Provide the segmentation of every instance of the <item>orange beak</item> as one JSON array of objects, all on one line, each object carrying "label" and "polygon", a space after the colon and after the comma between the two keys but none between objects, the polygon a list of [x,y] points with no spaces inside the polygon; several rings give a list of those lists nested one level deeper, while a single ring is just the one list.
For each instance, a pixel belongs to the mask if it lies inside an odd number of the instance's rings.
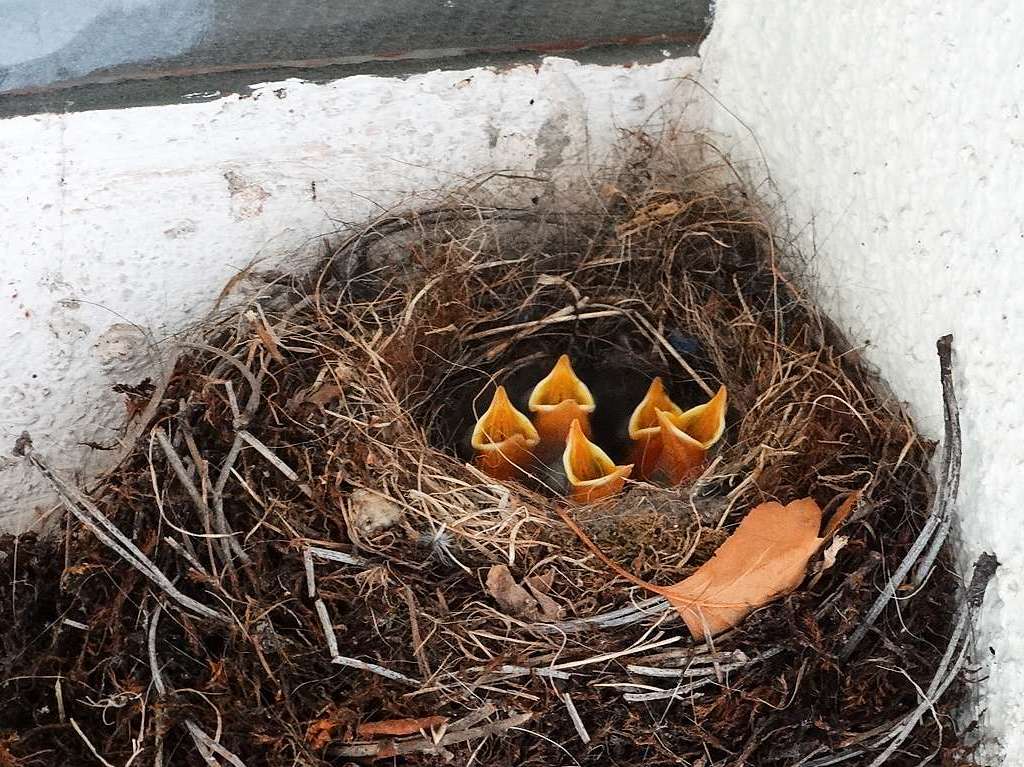
[{"label": "orange beak", "polygon": [[584,433],[579,421],[572,421],[569,431],[563,456],[563,467],[569,483],[571,499],[578,503],[590,503],[610,496],[620,491],[633,469],[633,465],[616,465],[602,449],[590,441]]},{"label": "orange beak", "polygon": [[679,414],[658,411],[660,451],[657,461],[657,471],[663,474],[668,483],[676,485],[694,477],[701,469],[707,451],[724,433],[727,404],[727,392],[723,385],[710,401]]},{"label": "orange beak", "polygon": [[661,451],[660,426],[657,411],[663,411],[671,415],[682,415],[683,411],[667,396],[661,377],[656,377],[652,382],[644,398],[634,410],[629,420],[628,429],[630,438],[633,442],[632,459],[638,470],[639,478],[649,479],[655,471]]},{"label": "orange beak", "polygon": [[[727,406],[727,392],[723,385],[709,402],[683,412],[665,394],[660,382],[656,379],[644,400],[637,408],[630,420],[630,435],[634,442],[634,455],[644,478],[660,475],[670,484],[677,485],[692,477],[703,464],[707,449],[719,439],[724,431]],[[649,425],[651,410],[654,416],[654,426]]]},{"label": "orange beak", "polygon": [[576,374],[567,355],[562,355],[549,374],[535,386],[529,397],[528,406],[533,416],[533,421],[540,438],[539,454],[542,460],[547,460],[561,452],[573,423],[579,422],[585,435],[590,435],[590,415],[597,405],[590,390]]},{"label": "orange beak", "polygon": [[475,424],[471,441],[472,446],[476,452],[476,465],[494,479],[508,480],[521,475],[533,460],[533,450],[540,441],[537,431],[527,416],[513,406],[504,387],[499,385],[488,408]]}]

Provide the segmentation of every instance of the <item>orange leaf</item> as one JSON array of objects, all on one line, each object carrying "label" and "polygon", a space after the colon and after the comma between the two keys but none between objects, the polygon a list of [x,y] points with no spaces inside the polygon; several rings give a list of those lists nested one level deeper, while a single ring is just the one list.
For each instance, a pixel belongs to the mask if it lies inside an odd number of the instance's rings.
[{"label": "orange leaf", "polygon": [[695,639],[720,633],[739,624],[750,612],[795,589],[803,581],[809,560],[818,551],[822,541],[818,536],[822,513],[821,509],[810,497],[782,506],[776,502],[763,503],[751,510],[736,529],[708,561],[682,582],[669,586],[659,586],[640,579],[607,557],[563,510],[557,510],[563,520],[601,561],[618,574],[635,584],[666,597],[679,612]]},{"label": "orange leaf", "polygon": [[833,514],[822,536],[823,542],[831,538],[846,520],[857,505],[862,495],[862,491],[858,490],[849,494],[843,502]]},{"label": "orange leaf", "polygon": [[662,594],[676,607],[695,639],[717,634],[738,624],[752,611],[797,588],[803,580],[809,560],[818,550],[821,540],[818,536],[823,511],[811,498],[805,498],[783,506],[774,502],[761,504],[751,511],[708,561],[682,582],[661,590]]},{"label": "orange leaf", "polygon": [[360,724],[357,728],[357,735],[362,738],[379,737],[396,737],[416,734],[424,730],[428,730],[447,723],[447,717],[434,715],[420,718],[391,719]]},{"label": "orange leaf", "polygon": [[307,743],[314,749],[319,750],[325,746],[334,739],[334,732],[338,725],[335,721],[326,718],[312,721],[307,728],[306,737]]}]

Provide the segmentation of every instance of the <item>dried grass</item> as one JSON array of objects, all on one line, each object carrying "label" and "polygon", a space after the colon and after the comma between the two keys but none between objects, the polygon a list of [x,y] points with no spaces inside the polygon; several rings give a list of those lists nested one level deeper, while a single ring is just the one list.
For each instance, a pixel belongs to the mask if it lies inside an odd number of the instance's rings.
[{"label": "dried grass", "polygon": [[[157,764],[327,765],[377,757],[404,764],[544,765],[569,764],[811,765],[868,763],[910,726],[889,764],[966,764],[950,718],[962,685],[946,649],[965,646],[955,616],[957,583],[944,547],[923,582],[890,602],[846,658],[848,641],[933,514],[932,447],[778,262],[787,247],[743,189],[709,172],[661,173],[637,163],[593,204],[569,210],[550,204],[525,210],[459,204],[380,218],[333,245],[317,269],[204,329],[201,342],[185,347],[126,459],[85,496],[64,498],[82,520],[103,517],[139,550],[129,558],[70,520],[63,541],[5,538],[2,549],[14,574],[0,612],[5,657],[0,688],[0,765]],[[753,504],[811,496],[825,507],[858,490],[864,499],[841,533],[849,539],[828,570],[817,561],[805,586],[708,644],[695,645],[668,605],[610,573],[560,521],[552,478],[538,474],[528,485],[494,483],[465,462],[468,428],[495,381],[524,382],[560,353],[569,351],[605,401],[631,407],[652,375],[665,375],[678,396],[695,400],[724,382],[730,393],[729,427],[707,471],[688,488],[663,489],[642,485],[576,516],[606,553],[643,577],[669,584],[706,559]],[[541,619],[505,614],[484,587],[489,568],[502,563],[540,592]],[[439,717],[448,721],[418,735],[376,742],[357,740],[361,722]],[[935,679],[953,687],[910,722]],[[143,411],[147,400],[135,392],[131,411]],[[44,472],[45,459],[24,449]]]}]

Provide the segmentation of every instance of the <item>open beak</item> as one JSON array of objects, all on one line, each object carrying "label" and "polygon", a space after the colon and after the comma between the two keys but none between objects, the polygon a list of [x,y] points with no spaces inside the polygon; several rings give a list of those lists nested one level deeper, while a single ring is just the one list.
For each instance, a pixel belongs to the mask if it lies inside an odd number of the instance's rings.
[{"label": "open beak", "polygon": [[680,415],[671,415],[670,417],[674,425],[702,444],[705,449],[710,448],[721,436],[725,428],[725,419],[727,407],[727,394],[725,386],[721,386],[713,398],[706,403],[699,405],[684,412]]},{"label": "open beak", "polygon": [[503,480],[515,478],[528,468],[533,459],[533,452],[540,440],[538,433],[528,417],[513,406],[504,387],[498,386],[488,408],[475,424],[471,441],[472,446],[476,453],[476,465],[491,477]]},{"label": "open beak", "polygon": [[661,451],[660,426],[657,411],[662,411],[674,416],[681,416],[684,412],[667,395],[661,377],[656,377],[652,382],[645,396],[632,413],[628,425],[629,435],[633,444],[632,459],[636,467],[639,478],[649,479],[655,471]]},{"label": "open beak", "polygon": [[658,438],[660,450],[656,460],[655,474],[661,473],[669,484],[678,485],[694,477],[702,468],[707,451],[724,433],[727,402],[726,388],[722,386],[711,400],[681,413],[674,413],[660,410],[656,413],[659,424]]},{"label": "open beak", "polygon": [[563,456],[563,466],[569,485],[571,500],[580,503],[588,503],[613,495],[621,490],[633,469],[633,465],[616,465],[602,449],[590,441],[584,433],[579,421],[577,420],[571,423]]},{"label": "open beak", "polygon": [[540,438],[539,452],[543,461],[558,454],[564,446],[572,424],[578,421],[585,435],[590,435],[590,414],[594,411],[596,404],[591,391],[576,374],[567,355],[562,355],[549,374],[534,387],[529,397],[528,406],[533,416],[533,421]]}]

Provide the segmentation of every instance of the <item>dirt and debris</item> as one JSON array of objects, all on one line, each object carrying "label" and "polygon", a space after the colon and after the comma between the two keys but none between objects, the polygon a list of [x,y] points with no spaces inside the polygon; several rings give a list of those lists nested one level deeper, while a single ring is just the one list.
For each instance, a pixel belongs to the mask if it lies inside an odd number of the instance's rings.
[{"label": "dirt and debris", "polygon": [[[131,405],[130,449],[116,469],[80,491],[52,469],[61,459],[20,440],[20,451],[56,489],[68,512],[54,537],[0,538],[0,765],[335,765],[344,763],[518,765],[865,765],[972,764],[955,725],[971,617],[985,589],[964,603],[944,538],[948,511],[927,468],[934,449],[800,287],[796,255],[746,189],[716,168],[673,165],[653,149],[632,158],[619,176],[594,181],[595,199],[512,209],[465,198],[430,210],[387,215],[331,244],[323,264],[205,326],[182,346],[168,379],[123,390]],[[467,463],[468,429],[498,382],[529,377],[569,352],[598,397],[632,407],[656,374],[683,405],[724,384],[731,394],[726,431],[698,479],[678,489],[635,484],[602,504],[570,510],[544,482],[495,482]],[[828,513],[854,492],[861,498],[830,546],[814,555],[803,584],[711,640],[695,640],[672,606],[607,567],[562,520],[567,513],[610,559],[645,581],[670,585],[695,572],[758,504],[810,498]]]}]

